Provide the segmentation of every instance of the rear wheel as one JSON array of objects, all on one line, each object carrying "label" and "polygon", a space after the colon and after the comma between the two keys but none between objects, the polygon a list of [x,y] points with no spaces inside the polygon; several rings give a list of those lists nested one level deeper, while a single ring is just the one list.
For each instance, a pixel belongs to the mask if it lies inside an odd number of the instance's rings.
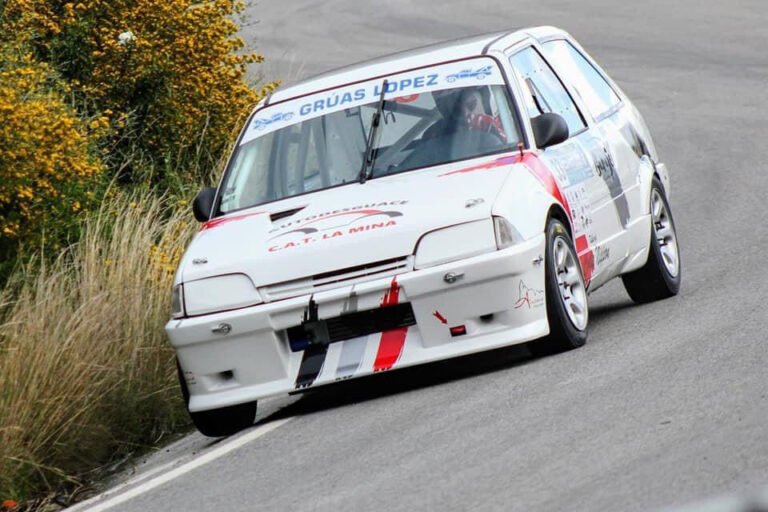
[{"label": "rear wheel", "polygon": [[546,243],[545,271],[547,315],[551,333],[544,338],[531,343],[529,347],[534,356],[546,355],[569,350],[583,346],[587,338],[588,316],[588,305],[586,289],[578,259],[571,238],[562,222],[553,218],[548,221]]},{"label": "rear wheel", "polygon": [[[255,418],[257,406],[257,401],[207,411],[195,412],[189,412],[192,422],[200,433],[208,437],[222,437],[232,435],[253,425]],[[189,402],[189,391],[180,366],[177,360],[177,372],[183,397],[187,406]]]},{"label": "rear wheel", "polygon": [[654,177],[650,197],[650,205],[652,222],[649,252],[646,264],[637,270],[622,276],[622,280],[627,291],[632,300],[637,303],[645,303],[663,299],[676,295],[679,291],[681,280],[681,273],[679,251],[674,223],[669,206],[660,181]]}]

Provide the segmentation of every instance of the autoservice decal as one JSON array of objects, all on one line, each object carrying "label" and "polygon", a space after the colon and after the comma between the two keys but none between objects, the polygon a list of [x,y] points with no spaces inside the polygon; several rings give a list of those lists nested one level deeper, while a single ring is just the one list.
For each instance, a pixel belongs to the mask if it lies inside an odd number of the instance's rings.
[{"label": "autoservice decal", "polygon": [[354,235],[373,230],[387,229],[397,225],[398,219],[404,214],[396,207],[407,204],[407,200],[397,200],[368,204],[329,211],[290,221],[270,231],[269,252],[276,252],[329,239]]},{"label": "autoservice decal", "polygon": [[[253,117],[240,143],[245,144],[258,137],[292,124],[342,110],[374,102],[380,98],[384,77],[367,81],[276,104],[261,110]],[[387,83],[384,99],[407,97],[436,90],[464,87],[472,85],[504,84],[503,77],[495,61],[487,57],[480,57],[415,70],[386,77]]]}]

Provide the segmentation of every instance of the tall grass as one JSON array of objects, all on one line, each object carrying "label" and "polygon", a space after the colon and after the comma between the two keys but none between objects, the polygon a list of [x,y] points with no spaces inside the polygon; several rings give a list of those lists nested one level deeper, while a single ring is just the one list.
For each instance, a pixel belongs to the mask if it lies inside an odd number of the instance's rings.
[{"label": "tall grass", "polygon": [[3,291],[2,319],[0,325],[0,498],[24,499],[39,492],[58,488],[67,480],[77,480],[83,472],[116,457],[157,442],[161,436],[182,426],[187,420],[177,387],[173,353],[162,329],[169,316],[169,295],[174,267],[194,229],[188,211],[174,210],[168,200],[149,195],[144,198],[120,196],[107,200],[101,210],[86,222],[80,241],[67,249],[51,264],[44,256],[17,272]]}]

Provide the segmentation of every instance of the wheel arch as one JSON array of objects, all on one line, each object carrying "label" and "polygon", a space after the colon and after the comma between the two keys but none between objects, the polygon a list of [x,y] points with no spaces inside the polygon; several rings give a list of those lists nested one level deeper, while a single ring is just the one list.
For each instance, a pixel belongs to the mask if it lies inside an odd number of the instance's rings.
[{"label": "wheel arch", "polygon": [[640,169],[638,170],[640,181],[641,192],[639,198],[641,202],[640,209],[641,214],[646,215],[650,213],[650,196],[654,177],[658,177],[664,189],[664,180],[659,174],[657,167],[647,155],[643,155],[639,163]]},{"label": "wheel arch", "polygon": [[553,202],[549,208],[547,216],[542,229],[545,233],[550,219],[555,219],[561,222],[566,228],[572,240],[574,236],[573,229],[570,218],[565,211],[564,207],[558,202]]}]

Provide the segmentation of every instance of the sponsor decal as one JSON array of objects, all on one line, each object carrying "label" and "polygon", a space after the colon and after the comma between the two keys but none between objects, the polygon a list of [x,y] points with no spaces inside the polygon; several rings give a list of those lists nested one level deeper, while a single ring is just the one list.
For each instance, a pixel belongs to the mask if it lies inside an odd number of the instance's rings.
[{"label": "sponsor decal", "polygon": [[[401,327],[382,332],[376,357],[373,368],[374,372],[385,371],[391,369],[401,356],[408,330],[408,327]],[[385,294],[381,302],[381,307],[386,307],[398,304],[400,288],[397,282],[396,275],[392,280],[390,287]]]},{"label": "sponsor decal", "polygon": [[595,253],[596,265],[600,265],[610,259],[610,248],[605,246],[600,247],[596,248]]},{"label": "sponsor decal", "polygon": [[268,252],[277,252],[334,238],[350,236],[368,231],[389,228],[397,225],[397,218],[404,216],[401,211],[392,209],[384,210],[379,208],[406,204],[408,201],[392,201],[350,208],[345,208],[310,216],[286,223],[270,232],[276,234],[268,241],[274,243],[268,247]]},{"label": "sponsor decal", "polygon": [[626,228],[630,218],[628,202],[623,190],[623,187],[616,169],[615,161],[608,147],[598,138],[589,139],[590,149],[594,162],[596,172],[602,179],[608,188],[617,212],[617,215],[623,227]]},{"label": "sponsor decal", "polygon": [[589,201],[589,194],[584,184],[580,184],[566,189],[566,197],[572,210],[570,212],[574,231],[579,233],[588,229],[593,223],[593,219],[591,213],[592,210]]},{"label": "sponsor decal", "polygon": [[[322,220],[350,215],[359,214],[363,216],[369,215],[373,212],[380,212],[384,208],[408,204],[408,200],[394,200],[341,208],[292,220],[281,225],[271,230],[270,233],[274,233],[291,227],[298,228],[317,223]],[[354,219],[347,218],[336,224],[339,226],[353,222]]]},{"label": "sponsor decal", "polygon": [[[361,106],[375,102],[380,97],[384,76],[366,82],[340,87],[330,91],[317,93],[309,97],[295,99],[258,111],[241,142],[245,144],[257,137],[291,124],[342,110],[351,111]],[[481,79],[486,83],[504,84],[500,69],[494,64],[490,64],[487,56],[479,58],[444,64],[407,72],[396,73],[387,77],[386,99],[405,103],[414,101],[422,94],[436,90],[464,86]],[[280,113],[271,114],[277,108],[281,109]]]},{"label": "sponsor decal", "polygon": [[[541,182],[554,198],[562,204],[568,214],[572,224],[574,224],[573,213],[568,201],[561,191],[553,175],[535,154],[526,153],[523,161],[531,171]],[[581,266],[585,284],[589,285],[595,266],[594,255],[587,238],[585,234],[580,234],[574,241],[575,246]]]},{"label": "sponsor decal", "polygon": [[[299,108],[299,116],[305,116],[330,110],[340,106],[356,104],[369,99],[373,101],[381,96],[381,81],[370,86],[344,92],[335,92],[316,100],[302,104]],[[433,73],[412,77],[388,80],[385,94],[400,93],[438,85],[439,73]],[[415,94],[411,94],[406,96],[410,98]]]},{"label": "sponsor decal", "polygon": [[529,309],[542,307],[545,303],[545,295],[543,290],[530,288],[529,288],[522,279],[519,283],[519,290],[518,299],[514,305],[514,309],[519,309],[525,306]]},{"label": "sponsor decal", "polygon": [[[353,227],[346,230],[338,230],[330,231],[314,236],[307,236],[299,238],[293,241],[282,242],[272,245],[268,248],[268,252],[273,253],[301,246],[312,244],[321,241],[341,237],[345,237],[367,231],[393,227],[397,225],[396,221],[390,220],[385,222],[375,222],[361,226]],[[307,232],[303,230],[298,230],[295,232]]]},{"label": "sponsor decal", "polygon": [[584,150],[581,145],[574,141],[569,141],[548,149],[546,154],[550,158],[552,165],[552,169],[562,187],[568,187],[579,184],[588,180],[594,176],[595,172]]}]

